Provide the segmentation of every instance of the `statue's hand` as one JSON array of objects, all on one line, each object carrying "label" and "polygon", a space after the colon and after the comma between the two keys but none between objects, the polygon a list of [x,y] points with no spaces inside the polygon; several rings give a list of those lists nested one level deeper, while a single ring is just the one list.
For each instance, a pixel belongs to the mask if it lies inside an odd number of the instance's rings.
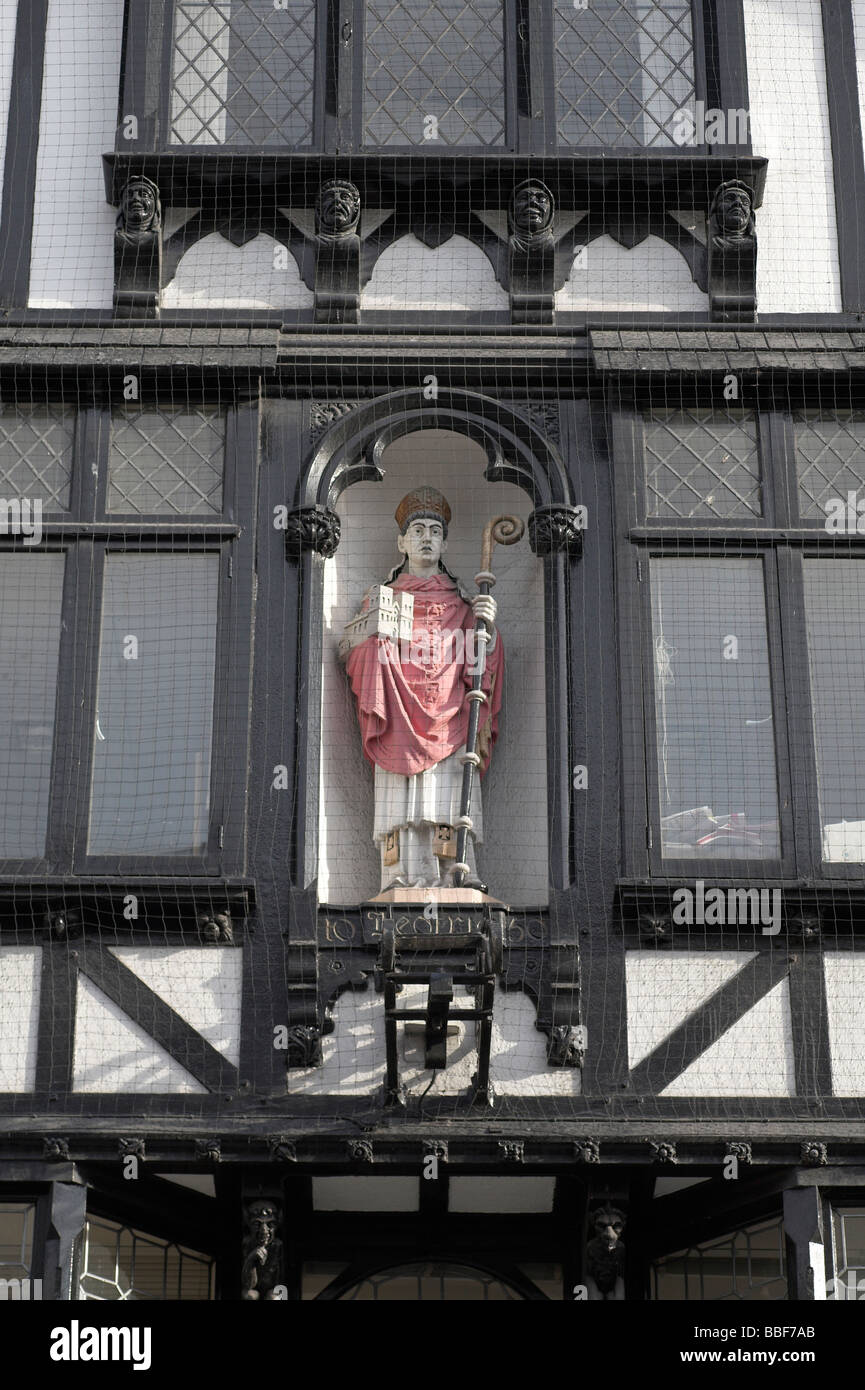
[{"label": "statue's hand", "polygon": [[494,627],[497,611],[497,602],[491,595],[477,595],[471,602],[472,609],[476,620],[480,619],[486,623],[491,631]]}]

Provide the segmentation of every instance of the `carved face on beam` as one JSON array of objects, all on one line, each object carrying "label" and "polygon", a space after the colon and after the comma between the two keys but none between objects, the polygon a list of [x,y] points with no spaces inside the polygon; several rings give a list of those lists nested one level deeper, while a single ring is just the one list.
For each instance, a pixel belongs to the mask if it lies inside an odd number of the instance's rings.
[{"label": "carved face on beam", "polygon": [[752,194],[747,185],[734,180],[723,184],[717,190],[713,200],[712,211],[717,221],[719,231],[726,236],[745,237],[751,232],[753,223],[752,206]]},{"label": "carved face on beam", "polygon": [[533,180],[527,180],[515,188],[511,196],[509,211],[509,222],[514,233],[523,238],[536,238],[550,230],[554,218],[555,206],[553,195],[543,183]]},{"label": "carved face on beam", "polygon": [[351,182],[341,179],[333,179],[325,182],[319,189],[315,208],[316,230],[320,236],[335,238],[350,235],[356,231],[360,216],[361,204],[359,191]]},{"label": "carved face on beam", "polygon": [[593,1222],[595,1234],[595,1238],[601,1241],[610,1252],[617,1247],[625,1226],[625,1218],[621,1211],[612,1207],[603,1207],[594,1213]]},{"label": "carved face on beam", "polygon": [[275,1206],[266,1200],[260,1199],[251,1203],[248,1208],[249,1238],[258,1247],[267,1248],[272,1245],[275,1238],[278,1221],[278,1213]]},{"label": "carved face on beam", "polygon": [[141,235],[155,230],[159,223],[160,206],[157,186],[144,177],[136,177],[128,181],[121,194],[119,221],[126,232],[132,235]]}]

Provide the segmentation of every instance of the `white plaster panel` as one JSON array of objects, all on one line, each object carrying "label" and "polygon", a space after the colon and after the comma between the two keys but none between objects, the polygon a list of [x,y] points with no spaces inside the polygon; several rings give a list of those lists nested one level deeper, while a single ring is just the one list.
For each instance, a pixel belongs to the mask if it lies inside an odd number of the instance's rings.
[{"label": "white plaster panel", "polygon": [[629,1065],[632,1069],[643,1060],[718,989],[735,975],[756,954],[752,952],[700,952],[670,951],[661,955],[656,952],[630,951],[626,953],[626,974]]},{"label": "white plaster panel", "polygon": [[[291,1094],[354,1094],[372,1092],[385,1083],[385,1041],[383,997],[369,985],[366,992],[345,992],[334,1009],[334,1031],[323,1038],[321,1068],[292,1069],[288,1075]],[[578,1068],[550,1067],[546,1057],[546,1036],[535,1028],[536,1011],[531,999],[519,992],[507,993],[497,990],[491,1044],[490,1080],[497,1095],[572,1096],[580,1094],[581,1073]],[[447,1068],[437,1070],[430,1097],[458,1094],[471,1086],[477,1063],[475,1024],[459,1024],[460,1033],[449,1038]],[[424,1068],[423,1037],[420,1033],[407,1034],[403,1025],[398,1028],[398,1052],[400,1079],[411,1095],[419,1095],[428,1087],[432,1073]],[[406,986],[398,997],[398,1008],[423,1008],[428,994],[425,985]],[[457,986],[454,1008],[472,1008],[469,992]]]},{"label": "white plaster panel", "polygon": [[111,308],[113,287],[113,234],[117,211],[105,202],[102,155],[114,148],[118,101],[123,10],[123,0],[49,0],[34,214],[30,300],[31,307]]},{"label": "white plaster panel", "polygon": [[368,310],[508,310],[509,297],[496,280],[491,262],[480,248],[463,236],[454,236],[436,249],[428,248],[411,233],[400,238],[385,250],[376,262],[372,276],[361,297],[361,307]]},{"label": "white plaster panel", "polygon": [[18,0],[0,0],[0,194],[2,191],[9,108],[10,102]]},{"label": "white plaster panel", "polygon": [[0,948],[0,1019],[2,1023],[2,1045],[0,1049],[0,1092],[24,1092],[32,1090],[35,1084],[42,955],[40,947],[10,947]]},{"label": "white plaster panel", "polygon": [[417,1211],[419,1207],[419,1179],[415,1177],[348,1177],[336,1176],[332,1177],[313,1177],[312,1184],[314,1210],[327,1211],[401,1212]]},{"label": "white plaster panel", "polygon": [[763,205],[757,212],[757,295],[759,312],[839,312],[841,303],[833,177],[820,0],[745,0],[744,9],[753,154],[770,159]]},{"label": "white plaster panel", "polygon": [[[319,899],[335,905],[363,901],[380,891],[379,852],[373,840],[373,771],[363,758],[354,700],[336,650],[345,624],[355,615],[370,584],[383,581],[397,562],[395,508],[406,493],[423,482],[441,489],[453,508],[445,562],[473,594],[483,525],[501,512],[514,512],[526,521],[533,505],[526,493],[511,484],[485,482],[486,456],[478,444],[450,431],[422,430],[397,441],[383,454],[384,482],[357,484],[344,491],[336,506],[342,521],[342,538],[336,557],[324,564],[324,643],[322,697]],[[493,895],[513,906],[541,906],[548,893],[543,567],[525,541],[494,551],[495,593],[506,661],[503,706],[490,768],[481,781],[485,840],[479,848],[479,865]]]},{"label": "white plaster panel", "polygon": [[784,979],[661,1092],[665,1096],[795,1096],[795,1071],[788,981]]},{"label": "white plaster panel", "polygon": [[593,240],[575,260],[567,283],[556,293],[556,309],[580,312],[708,312],[708,297],[693,281],[688,264],[678,251],[661,238],[652,235],[630,250],[622,247],[606,234]]},{"label": "white plaster panel", "polygon": [[702,1177],[690,1178],[676,1178],[658,1177],[655,1182],[653,1193],[654,1199],[669,1195],[692,1186],[700,1184],[710,1180]]},{"label": "white plaster panel", "polygon": [[209,1197],[215,1197],[215,1184],[214,1179],[211,1175],[180,1174],[176,1173],[156,1172],[155,1176],[189,1189]]},{"label": "white plaster panel", "polygon": [[73,1072],[73,1090],[80,1092],[191,1093],[206,1093],[206,1089],[96,986],[83,976],[78,975]]},{"label": "white plaster panel", "polygon": [[863,131],[865,131],[865,0],[852,0],[852,10],[855,46],[860,119]]},{"label": "white plaster panel", "polygon": [[504,1214],[541,1212],[552,1212],[555,1184],[554,1178],[536,1177],[478,1177],[452,1176],[449,1182],[449,1212]]},{"label": "white plaster panel", "polygon": [[181,257],[174,279],[163,289],[162,308],[230,308],[263,309],[300,308],[312,306],[315,297],[302,280],[294,257],[273,238],[261,232],[242,247],[236,247],[218,233],[211,233],[196,243]]},{"label": "white plaster panel", "polygon": [[242,951],[238,949],[176,948],[125,948],[111,948],[113,954],[234,1065],[239,1066],[242,974]]},{"label": "white plaster panel", "polygon": [[846,953],[825,953],[824,964],[833,1087],[836,1096],[865,1096],[865,955]]}]

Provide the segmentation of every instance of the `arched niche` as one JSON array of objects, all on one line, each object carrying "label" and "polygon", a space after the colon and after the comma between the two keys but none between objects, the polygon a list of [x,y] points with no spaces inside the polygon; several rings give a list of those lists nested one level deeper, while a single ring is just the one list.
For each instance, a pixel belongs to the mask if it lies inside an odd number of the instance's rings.
[{"label": "arched niche", "polygon": [[237,246],[215,231],[198,240],[181,257],[174,277],[164,288],[161,299],[162,308],[221,308],[274,309],[312,307],[314,296],[301,279],[296,261],[284,246],[262,232],[242,246]]},{"label": "arched niche", "polygon": [[[477,591],[472,578],[480,567],[480,535],[488,519],[507,512],[528,521],[533,501],[522,488],[505,481],[487,482],[488,457],[481,444],[460,432],[432,428],[399,435],[380,452],[381,481],[360,481],[343,492],[334,506],[342,526],[338,552],[324,563],[318,892],[321,901],[339,905],[369,899],[379,891],[379,853],[372,840],[373,771],[363,758],[353,698],[337,654],[338,641],[371,584],[384,582],[399,559],[394,511],[402,496],[423,483],[442,490],[453,510],[445,562],[470,593]],[[495,896],[517,908],[545,903],[548,891],[544,585],[543,567],[525,537],[518,545],[494,551],[498,622],[505,648],[505,682],[499,738],[487,773],[482,779],[485,839],[477,854],[481,874]]]},{"label": "arched niche", "polygon": [[[318,883],[325,648],[331,661],[338,605],[356,606],[364,590],[364,578],[329,591],[325,572],[344,540],[338,505],[346,490],[370,483],[382,518],[393,516],[374,491],[387,477],[382,463],[390,445],[420,431],[446,431],[479,445],[478,471],[465,478],[467,515],[476,514],[475,540],[470,551],[471,524],[464,540],[467,566],[460,576],[471,584],[478,565],[474,558],[481,528],[492,513],[490,485],[507,484],[517,490],[519,514],[529,513],[527,540],[543,579],[543,609],[547,879],[542,899],[530,905],[542,907],[552,891],[567,890],[572,880],[571,810],[573,796],[571,730],[576,727],[576,712],[572,707],[571,655],[573,643],[569,598],[572,566],[581,554],[585,517],[575,505],[569,476],[555,443],[530,419],[529,410],[475,392],[441,387],[433,403],[418,388],[401,390],[363,402],[328,402],[312,408],[311,424],[314,434],[286,520],[287,557],[298,566],[298,649],[297,726],[300,734],[298,795],[293,817],[290,861],[292,884],[305,900],[327,901]],[[381,521],[388,540],[379,562],[377,542],[369,561],[370,581],[386,578],[390,560],[395,559],[395,523]],[[344,687],[340,696],[342,716],[354,731],[355,712]],[[352,882],[350,904],[364,901],[358,879]],[[518,783],[503,787],[503,796],[519,797]],[[371,792],[362,791],[363,806],[371,808]],[[355,769],[363,769],[358,737]],[[374,852],[364,863],[375,864]]]},{"label": "arched niche", "polygon": [[361,308],[367,310],[508,310],[508,296],[497,282],[491,262],[480,248],[466,237],[455,235],[436,248],[427,247],[411,233],[398,239],[379,256],[372,276],[361,297]]},{"label": "arched niche", "polygon": [[695,284],[689,264],[680,251],[659,236],[649,235],[629,250],[605,233],[589,242],[582,257],[577,257],[567,282],[556,294],[556,309],[581,312],[708,312],[709,297]]}]

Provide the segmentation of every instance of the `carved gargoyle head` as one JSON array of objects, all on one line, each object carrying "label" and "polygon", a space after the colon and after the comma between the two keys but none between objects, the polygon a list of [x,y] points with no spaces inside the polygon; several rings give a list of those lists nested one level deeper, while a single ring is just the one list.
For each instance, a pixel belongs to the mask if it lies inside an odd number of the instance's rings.
[{"label": "carved gargoyle head", "polygon": [[142,175],[131,177],[122,190],[120,201],[120,212],[116,223],[120,229],[132,236],[143,236],[158,229],[161,222],[161,207],[158,188],[152,181]]},{"label": "carved gargoyle head", "polygon": [[361,201],[359,190],[353,183],[344,179],[331,179],[322,184],[319,190],[315,207],[315,221],[316,231],[319,236],[334,239],[351,235],[356,232],[360,217]]},{"label": "carved gargoyle head", "polygon": [[527,180],[514,188],[510,200],[508,215],[510,228],[514,236],[522,242],[530,242],[540,238],[550,231],[555,213],[555,201],[553,195],[547,186],[538,180]]},{"label": "carved gargoyle head", "polygon": [[271,1246],[275,1239],[279,1218],[279,1214],[275,1205],[266,1199],[257,1199],[249,1204],[247,1211],[248,1237],[251,1244],[256,1247],[267,1248]]},{"label": "carved gargoyle head", "polygon": [[611,1206],[603,1206],[595,1211],[592,1218],[595,1236],[595,1240],[602,1243],[608,1251],[614,1251],[618,1246],[626,1224],[626,1218],[620,1210]]},{"label": "carved gargoyle head", "polygon": [[719,234],[729,238],[738,238],[745,239],[754,233],[753,203],[753,192],[748,185],[738,180],[730,180],[721,184],[717,189],[713,198],[710,216],[715,223]]}]

